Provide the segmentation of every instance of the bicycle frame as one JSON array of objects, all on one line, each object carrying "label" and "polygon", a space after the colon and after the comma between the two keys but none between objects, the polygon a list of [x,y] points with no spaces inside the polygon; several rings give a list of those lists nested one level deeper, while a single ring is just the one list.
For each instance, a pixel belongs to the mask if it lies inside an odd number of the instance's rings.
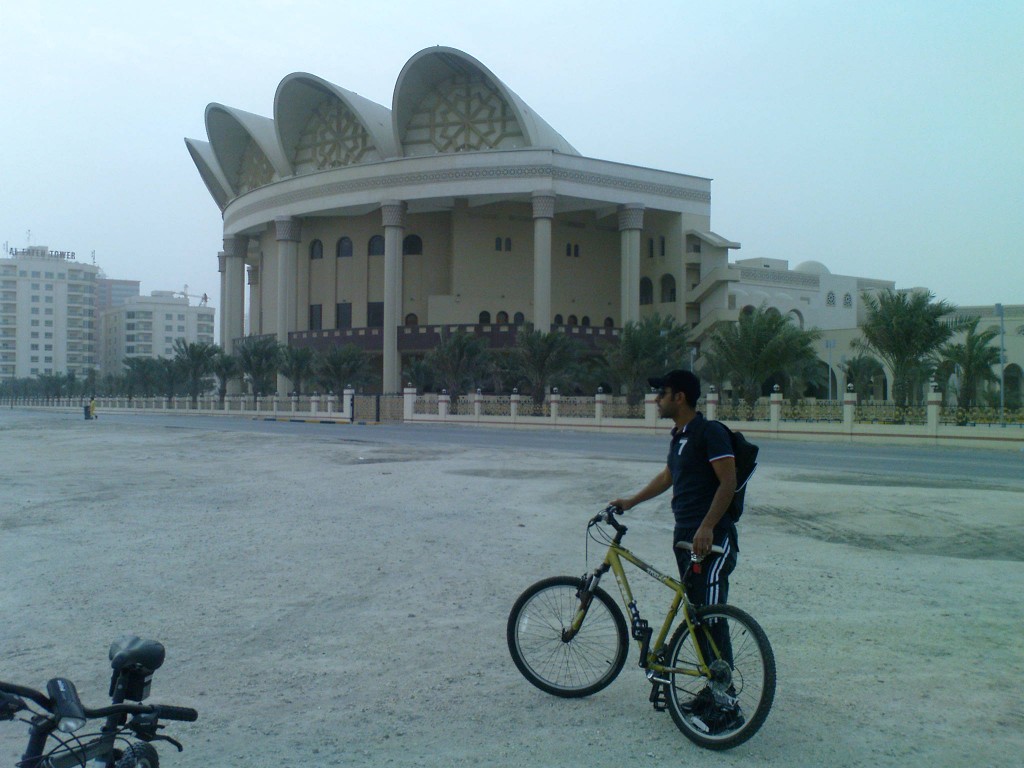
[{"label": "bicycle frame", "polygon": [[[621,545],[620,540],[626,529],[621,529],[610,544],[603,562],[588,578],[585,587],[588,592],[596,588],[602,575],[611,570],[615,577],[623,603],[632,621],[633,630],[632,634],[640,652],[640,666],[654,673],[670,673],[699,677],[711,677],[711,672],[698,642],[694,644],[698,667],[690,669],[665,667],[658,659],[681,607],[683,617],[693,637],[697,637],[697,628],[692,619],[693,606],[686,596],[685,588],[681,582],[663,573]],[[673,591],[674,596],[656,638],[651,642],[653,632],[640,617],[624,566],[623,561],[628,562]],[[579,631],[587,612],[590,600],[582,600],[580,608],[571,625],[572,635]],[[721,655],[710,633],[705,631],[703,637],[707,640],[710,651],[716,658]]]}]

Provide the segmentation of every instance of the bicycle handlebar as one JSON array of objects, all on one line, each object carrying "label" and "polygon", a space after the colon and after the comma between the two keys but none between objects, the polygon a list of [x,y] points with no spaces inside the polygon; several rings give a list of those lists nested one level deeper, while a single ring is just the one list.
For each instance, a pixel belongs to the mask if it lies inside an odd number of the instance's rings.
[{"label": "bicycle handlebar", "polygon": [[602,522],[611,526],[620,534],[626,533],[627,528],[615,519],[615,515],[620,515],[624,512],[622,508],[614,505],[609,505],[589,521],[588,527]]},{"label": "bicycle handlebar", "polygon": [[[191,708],[157,704],[116,704],[105,707],[93,709],[81,707],[86,719],[100,719],[115,715],[154,715],[158,718],[190,722],[197,721],[198,712]],[[27,687],[0,681],[0,692],[29,699],[52,714],[56,714],[57,704],[48,696],[41,692]]]}]

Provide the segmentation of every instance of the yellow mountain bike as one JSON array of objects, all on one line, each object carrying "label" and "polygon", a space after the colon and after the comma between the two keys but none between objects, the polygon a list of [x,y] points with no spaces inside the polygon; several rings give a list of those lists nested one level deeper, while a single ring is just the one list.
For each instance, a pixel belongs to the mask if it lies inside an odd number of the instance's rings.
[{"label": "yellow mountain bike", "polygon": [[[601,690],[612,682],[624,666],[628,651],[627,624],[617,603],[598,585],[603,575],[612,570],[630,618],[630,634],[639,646],[639,664],[652,684],[651,701],[659,712],[667,708],[679,729],[696,744],[713,749],[728,749],[744,742],[756,733],[767,717],[774,698],[776,675],[774,656],[765,632],[750,615],[730,605],[694,606],[687,597],[684,584],[660,572],[622,546],[621,541],[628,529],[614,518],[621,510],[610,506],[588,521],[588,536],[609,546],[602,564],[582,577],[558,576],[541,580],[524,591],[514,604],[507,623],[507,642],[516,666],[529,682],[544,691],[561,697],[583,697]],[[627,561],[673,591],[672,601],[658,634],[641,618],[622,563]],[[700,569],[700,559],[692,554],[686,578]],[[680,613],[682,621],[666,644],[671,628]],[[615,529],[614,538],[602,524]]]}]

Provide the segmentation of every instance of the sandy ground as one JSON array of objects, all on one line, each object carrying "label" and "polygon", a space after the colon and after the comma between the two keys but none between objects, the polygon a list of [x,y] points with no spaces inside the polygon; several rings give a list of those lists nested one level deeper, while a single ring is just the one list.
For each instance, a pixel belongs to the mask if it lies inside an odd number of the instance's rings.
[{"label": "sandy ground", "polygon": [[[0,679],[43,687],[48,676],[74,678],[87,705],[101,705],[108,681],[107,645],[128,631],[166,643],[168,659],[155,678],[151,700],[197,707],[201,720],[167,728],[187,746],[183,754],[161,747],[164,766],[598,766],[698,764],[705,766],[1016,766],[1024,750],[1024,626],[1024,482],[1005,487],[882,487],[851,475],[759,469],[754,506],[742,521],[742,560],[733,580],[731,601],[759,618],[776,649],[779,682],[775,705],[759,735],[729,753],[704,752],[686,740],[666,714],[653,711],[633,647],[624,672],[607,690],[584,700],[561,700],[534,689],[514,669],[504,640],[508,610],[521,590],[541,576],[582,573],[601,557],[593,545],[585,562],[585,522],[608,498],[638,487],[657,471],[660,462],[616,462],[539,453],[441,448],[436,452],[317,439],[150,428],[64,416],[0,411],[0,579]],[[630,513],[627,546],[670,572],[668,501],[655,500]],[[0,763],[13,764],[24,745],[25,725],[0,723]],[[660,587],[635,571],[642,614],[665,610]]]}]

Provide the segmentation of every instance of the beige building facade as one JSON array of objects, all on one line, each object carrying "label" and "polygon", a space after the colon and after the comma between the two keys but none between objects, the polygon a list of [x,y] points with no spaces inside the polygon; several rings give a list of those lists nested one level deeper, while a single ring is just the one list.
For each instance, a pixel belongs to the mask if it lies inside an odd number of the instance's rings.
[{"label": "beige building facade", "polygon": [[[517,324],[566,330],[586,341],[613,337],[618,327],[657,311],[693,326],[698,344],[713,318],[727,309],[727,283],[713,277],[728,268],[728,251],[740,246],[711,231],[710,179],[584,157],[479,61],[456,49],[437,47],[416,53],[399,74],[391,110],[314,76],[300,73],[287,76],[277,88],[273,120],[214,103],[206,111],[208,142],[185,140],[190,154],[224,217],[224,249],[218,254],[221,277],[221,336],[229,350],[243,335],[243,319],[248,313],[250,332],[295,345],[327,346],[351,343],[382,352],[383,390],[399,391],[402,353],[429,350],[444,330],[459,327],[488,337],[493,344],[512,343]],[[647,285],[659,286],[648,302]]]},{"label": "beige building facade", "polygon": [[101,318],[102,342],[101,375],[121,375],[124,371],[124,359],[129,358],[174,358],[174,342],[181,337],[186,343],[214,343],[215,323],[215,309],[204,305],[192,306],[187,298],[170,291],[153,291],[150,296],[127,296],[120,304],[105,311]]}]

